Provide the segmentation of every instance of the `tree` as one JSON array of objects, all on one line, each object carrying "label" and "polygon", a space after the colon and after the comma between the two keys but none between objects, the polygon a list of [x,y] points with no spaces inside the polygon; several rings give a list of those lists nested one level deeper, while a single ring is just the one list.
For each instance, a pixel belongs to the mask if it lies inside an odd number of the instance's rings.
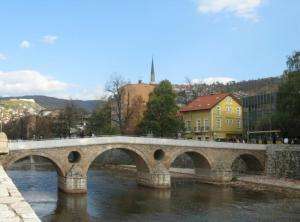
[{"label": "tree", "polygon": [[112,127],[111,122],[111,101],[108,101],[106,102],[95,110],[92,114],[88,121],[87,127],[89,134],[103,135],[110,134],[114,134],[118,131],[116,129]]},{"label": "tree", "polygon": [[123,77],[119,75],[114,75],[110,78],[109,82],[107,82],[105,87],[106,91],[110,93],[111,94],[113,113],[114,111],[115,115],[116,116],[112,117],[112,121],[116,124],[118,128],[122,131],[124,123],[124,109],[122,101],[122,87],[128,83],[129,82],[125,81]]},{"label": "tree", "polygon": [[285,74],[284,80],[279,87],[277,99],[277,112],[273,118],[276,124],[281,130],[284,136],[292,138],[300,138],[300,80],[300,71],[295,72],[290,72]]},{"label": "tree", "polygon": [[300,71],[300,53],[299,51],[297,52],[298,51],[294,52],[291,56],[288,56],[287,62],[288,72],[295,72]]},{"label": "tree", "polygon": [[154,136],[165,137],[173,136],[177,133],[183,131],[184,127],[184,124],[181,118],[179,117],[178,112],[179,108],[176,104],[176,94],[173,92],[171,83],[167,80],[160,82],[159,84],[150,95],[149,101],[147,105],[147,109],[145,113],[144,112],[144,117],[139,127],[141,132],[145,134],[149,133],[153,133]]},{"label": "tree", "polygon": [[74,133],[78,131],[78,126],[83,126],[86,113],[83,109],[76,107],[76,105],[71,101],[69,101],[65,108],[61,111],[58,117],[55,121],[53,128],[53,132],[56,137],[65,137],[69,136],[70,137],[72,133]]},{"label": "tree", "polygon": [[138,133],[137,130],[137,128],[142,119],[142,117],[146,107],[143,98],[140,96],[135,96],[131,101],[131,103],[127,105],[126,109],[126,113],[124,117],[124,119],[123,132],[126,134],[134,134]]},{"label": "tree", "polygon": [[49,117],[45,116],[38,116],[34,117],[36,118],[35,129],[35,133],[34,131],[35,138],[53,138],[53,119]]}]

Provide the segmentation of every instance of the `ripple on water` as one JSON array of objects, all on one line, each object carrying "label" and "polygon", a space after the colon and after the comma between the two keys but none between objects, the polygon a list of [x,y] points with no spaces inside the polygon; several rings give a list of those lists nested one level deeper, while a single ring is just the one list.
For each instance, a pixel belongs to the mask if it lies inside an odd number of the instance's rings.
[{"label": "ripple on water", "polygon": [[300,221],[300,199],[286,198],[276,193],[248,191],[239,188],[223,187],[192,182],[185,182],[175,181],[171,190],[155,190],[137,186],[134,177],[129,175],[125,177],[121,174],[114,171],[100,170],[90,170],[88,176],[88,195],[67,195],[57,191],[57,177],[55,171],[43,170],[34,171],[14,170],[7,172],[11,177],[26,199],[32,206],[43,221],[61,221],[65,222],[88,221],[162,221],[166,222],[185,221],[266,221]]}]

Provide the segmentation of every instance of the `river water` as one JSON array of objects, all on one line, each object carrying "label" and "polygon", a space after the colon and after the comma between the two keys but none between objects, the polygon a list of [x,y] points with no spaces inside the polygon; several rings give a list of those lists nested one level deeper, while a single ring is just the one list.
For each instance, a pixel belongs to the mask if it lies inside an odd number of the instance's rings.
[{"label": "river water", "polygon": [[25,198],[31,205],[42,221],[74,222],[99,221],[143,221],[141,222],[154,221],[172,222],[179,221],[246,221],[300,221],[300,199],[286,197],[281,194],[269,192],[258,192],[235,188],[196,183],[192,181],[173,180],[171,190],[155,190],[138,186],[136,184],[133,176],[123,172],[122,173],[110,170],[90,169],[88,175],[88,195],[67,195],[57,191],[57,176],[54,170],[37,169],[33,170],[28,170],[24,169],[9,170],[8,173]]}]

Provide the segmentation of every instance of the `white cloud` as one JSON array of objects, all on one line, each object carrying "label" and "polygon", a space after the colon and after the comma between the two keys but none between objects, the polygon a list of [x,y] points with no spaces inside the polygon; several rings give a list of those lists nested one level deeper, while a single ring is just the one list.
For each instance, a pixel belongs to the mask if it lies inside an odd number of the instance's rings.
[{"label": "white cloud", "polygon": [[0,53],[0,60],[6,60],[8,58],[2,53]]},{"label": "white cloud", "polygon": [[103,87],[99,85],[94,87],[85,88],[78,85],[62,82],[51,77],[44,75],[37,71],[33,70],[15,70],[17,71],[4,72],[0,70],[0,96],[12,96],[35,95],[43,95],[57,97],[57,98],[72,99],[90,100],[101,99],[107,95]]},{"label": "white cloud", "polygon": [[66,94],[62,98],[68,99],[72,98],[70,99],[88,100],[97,100],[105,98],[108,96],[107,91],[106,93],[103,87],[104,86],[98,86],[94,87],[86,88],[78,87],[78,88],[75,92]]},{"label": "white cloud", "polygon": [[197,84],[205,83],[206,84],[211,85],[211,84],[219,82],[220,83],[226,84],[232,81],[237,81],[236,79],[229,77],[207,77],[209,78],[198,79],[194,79],[193,78],[192,83]]},{"label": "white cloud", "polygon": [[223,11],[232,13],[239,17],[242,17],[250,20],[257,21],[258,21],[258,16],[256,11],[258,7],[262,4],[263,0],[198,0],[198,9],[200,13],[218,13],[223,12]]},{"label": "white cloud", "polygon": [[46,44],[54,44],[58,38],[57,36],[49,35],[45,35],[47,36],[43,36],[42,41],[43,42]]},{"label": "white cloud", "polygon": [[20,47],[23,48],[29,48],[31,45],[29,41],[25,40],[24,40],[20,43]]},{"label": "white cloud", "polygon": [[48,94],[62,92],[71,86],[67,83],[61,82],[50,77],[46,76],[42,74],[37,71],[31,70],[16,70],[18,71],[4,72],[0,71],[0,95],[11,96],[25,95],[34,94]]}]

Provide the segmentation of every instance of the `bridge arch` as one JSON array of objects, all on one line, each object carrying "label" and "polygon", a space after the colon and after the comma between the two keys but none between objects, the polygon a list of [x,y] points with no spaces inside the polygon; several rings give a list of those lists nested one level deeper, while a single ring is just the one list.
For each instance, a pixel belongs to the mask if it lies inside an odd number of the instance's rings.
[{"label": "bridge arch", "polygon": [[7,161],[4,164],[4,165],[6,169],[10,167],[10,166],[18,161],[26,158],[31,156],[35,156],[42,157],[48,160],[53,164],[59,176],[63,176],[64,174],[64,169],[61,164],[60,164],[58,160],[54,159],[56,158],[52,156],[52,155],[44,153],[38,152],[33,152],[29,153],[24,153],[15,155]]},{"label": "bridge arch", "polygon": [[196,151],[191,149],[189,150],[184,149],[186,150],[181,150],[172,154],[170,160],[167,165],[168,170],[169,169],[176,159],[180,156],[184,154],[188,155],[192,160],[194,165],[194,168],[198,168],[211,169],[212,167],[212,161],[205,153],[198,150]]},{"label": "bridge arch", "polygon": [[263,172],[264,170],[264,162],[260,156],[252,153],[246,152],[247,153],[242,153],[236,156],[232,159],[231,165],[231,169],[233,173],[233,175],[242,174],[258,174]]},{"label": "bridge arch", "polygon": [[83,168],[83,173],[84,171],[86,176],[89,169],[92,164],[96,159],[98,157],[104,154],[105,152],[113,150],[120,150],[124,152],[129,155],[136,165],[137,171],[144,172],[150,172],[152,168],[151,165],[150,161],[148,160],[147,155],[142,152],[134,147],[125,145],[124,144],[120,145],[115,144],[117,145],[111,145],[103,149],[99,149],[95,152],[93,152],[93,155],[88,158],[87,162]]}]

